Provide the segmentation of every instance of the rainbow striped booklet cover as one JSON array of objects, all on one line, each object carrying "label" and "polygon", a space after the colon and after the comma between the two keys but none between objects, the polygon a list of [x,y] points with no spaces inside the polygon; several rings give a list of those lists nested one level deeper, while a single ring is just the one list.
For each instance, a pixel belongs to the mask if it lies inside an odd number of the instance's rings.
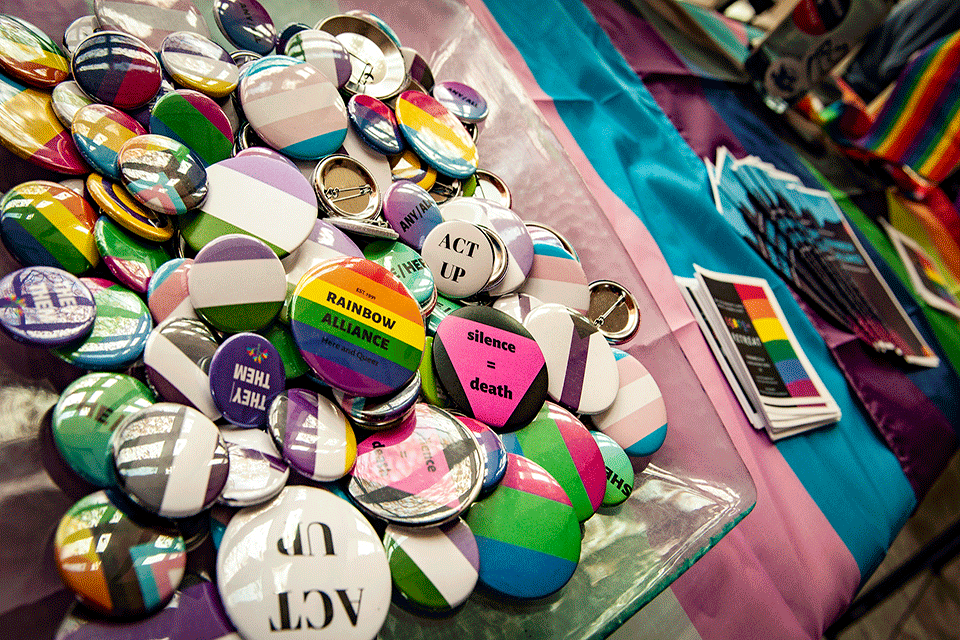
[{"label": "rainbow striped booklet cover", "polygon": [[842,416],[839,408],[798,343],[767,281],[760,278],[712,272],[695,265],[695,278],[676,278],[687,301],[733,390],[755,428],[764,429],[775,440],[836,422]]}]

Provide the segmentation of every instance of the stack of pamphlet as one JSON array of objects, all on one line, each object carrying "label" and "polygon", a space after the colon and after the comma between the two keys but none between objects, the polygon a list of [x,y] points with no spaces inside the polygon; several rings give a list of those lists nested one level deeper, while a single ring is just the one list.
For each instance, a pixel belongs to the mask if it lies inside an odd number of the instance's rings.
[{"label": "stack of pamphlet", "polygon": [[841,416],[840,409],[802,350],[766,280],[758,278],[712,272],[695,265],[696,277],[676,279],[716,358],[750,421],[756,429],[765,429],[773,441],[836,422]]}]

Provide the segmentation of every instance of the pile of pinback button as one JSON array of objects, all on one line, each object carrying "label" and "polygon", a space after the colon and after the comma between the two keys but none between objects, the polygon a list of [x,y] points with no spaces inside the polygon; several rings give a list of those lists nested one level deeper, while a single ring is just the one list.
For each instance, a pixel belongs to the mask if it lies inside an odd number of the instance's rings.
[{"label": "pile of pinback button", "polygon": [[[102,490],[81,499],[64,517],[55,536],[56,565],[85,610],[65,620],[60,637],[107,637],[116,620],[131,618],[125,639],[173,628],[194,638],[218,638],[236,629],[247,640],[278,637],[374,638],[386,618],[391,599],[420,613],[447,613],[462,605],[477,586],[508,599],[537,599],[560,590],[578,566],[582,521],[627,499],[634,481],[630,457],[651,455],[666,436],[666,412],[658,387],[640,361],[612,346],[632,339],[640,322],[635,298],[613,281],[589,283],[574,248],[557,232],[516,215],[505,182],[481,167],[476,141],[489,106],[473,88],[455,81],[436,82],[423,57],[406,47],[378,17],[360,10],[278,30],[257,0],[216,0],[213,16],[224,37],[239,49],[230,54],[214,42],[191,0],[95,0],[95,16],[78,17],[63,36],[64,49],[38,28],[13,16],[0,16],[0,142],[45,169],[87,178],[28,182],[10,189],[0,201],[0,237],[22,268],[0,279],[0,328],[17,341],[45,348],[86,372],[67,387],[52,412],[52,433],[61,456],[80,477]],[[215,586],[185,572],[187,554],[210,532],[217,547]],[[229,619],[194,612],[222,604]]]}]

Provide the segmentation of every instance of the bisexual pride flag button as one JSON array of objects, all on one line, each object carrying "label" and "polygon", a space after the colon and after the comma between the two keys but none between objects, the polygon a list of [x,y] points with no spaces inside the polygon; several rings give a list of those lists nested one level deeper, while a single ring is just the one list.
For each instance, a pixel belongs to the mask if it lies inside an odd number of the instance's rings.
[{"label": "bisexual pride flag button", "polygon": [[323,262],[305,273],[293,294],[290,304],[291,330],[304,358],[320,379],[334,387],[356,395],[377,396],[392,394],[408,383],[418,369],[423,352],[425,332],[418,305],[400,281],[386,268],[363,258],[342,257]]}]

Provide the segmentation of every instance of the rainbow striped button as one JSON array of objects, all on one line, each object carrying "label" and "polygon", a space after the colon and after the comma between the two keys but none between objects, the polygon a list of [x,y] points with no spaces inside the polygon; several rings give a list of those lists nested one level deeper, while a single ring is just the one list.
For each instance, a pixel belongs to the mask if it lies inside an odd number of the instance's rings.
[{"label": "rainbow striped button", "polygon": [[69,59],[55,42],[41,30],[23,19],[10,15],[0,14],[0,68],[28,84],[42,88],[51,88],[69,77]]},{"label": "rainbow striped button", "polygon": [[94,103],[81,108],[75,113],[71,126],[73,140],[87,162],[99,173],[115,181],[122,180],[118,161],[118,154],[125,143],[135,137],[145,134],[146,131],[138,121],[116,108],[105,104]]},{"label": "rainbow striped button", "polygon": [[18,261],[25,265],[39,265],[56,267],[77,275],[87,271],[98,264],[100,258],[94,236],[97,215],[85,199],[74,191],[56,183],[38,180],[23,183],[11,189],[0,201],[0,231],[4,244]]},{"label": "rainbow striped button", "polygon": [[386,268],[363,258],[344,257],[325,261],[305,273],[293,294],[290,304],[291,327],[297,344],[310,367],[326,383],[352,394],[370,396],[392,394],[404,386],[417,372],[423,352],[425,332],[418,305],[400,281]]},{"label": "rainbow striped button", "polygon": [[475,535],[480,555],[479,583],[501,594],[520,599],[533,599],[547,596],[562,588],[573,575],[580,558],[580,526],[569,498],[557,481],[541,466],[521,456],[507,453],[507,470],[497,489],[488,497],[475,503],[464,519]]},{"label": "rainbow striped button", "polygon": [[466,179],[474,174],[478,166],[478,152],[474,141],[461,122],[435,99],[419,91],[406,91],[400,95],[396,105],[396,116],[402,133],[415,152],[439,172],[460,179]]},{"label": "rainbow striped button", "polygon": [[94,0],[93,4],[94,12],[101,29],[121,31],[140,39],[154,51],[159,51],[163,41],[170,33],[181,31],[191,31],[209,38],[210,33],[204,18],[192,0]]}]

